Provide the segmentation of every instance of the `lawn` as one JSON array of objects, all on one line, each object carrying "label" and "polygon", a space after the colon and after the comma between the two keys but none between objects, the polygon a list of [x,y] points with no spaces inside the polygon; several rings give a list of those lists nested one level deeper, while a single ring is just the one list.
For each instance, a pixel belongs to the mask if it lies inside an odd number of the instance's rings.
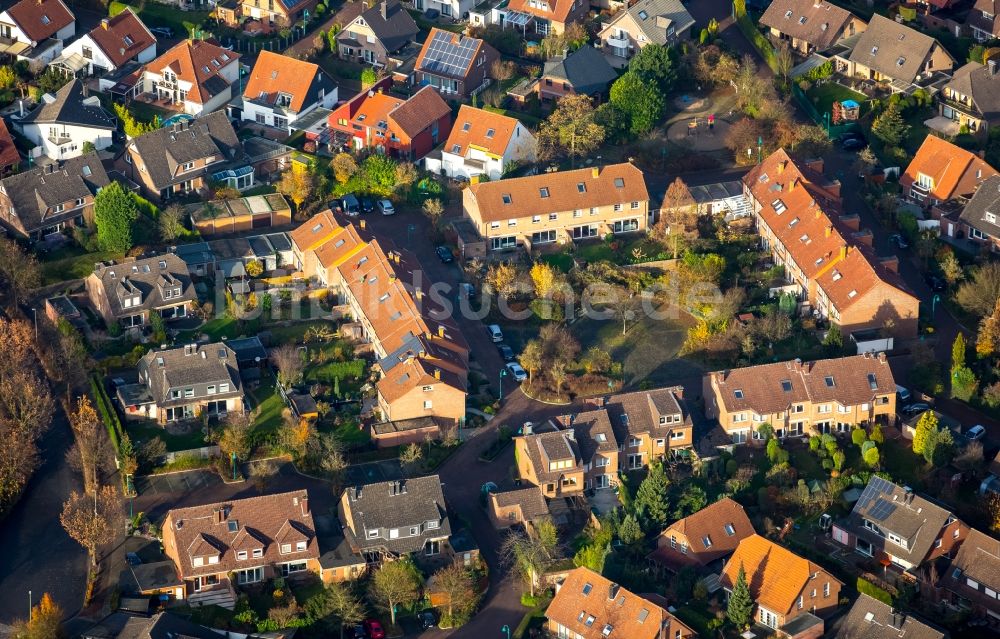
[{"label": "lawn", "polygon": [[206,334],[213,341],[219,341],[223,338],[231,339],[239,336],[239,324],[234,318],[227,316],[222,316],[207,321],[198,328],[190,331],[185,331],[178,336],[177,341],[182,342],[190,341],[202,334]]},{"label": "lawn", "polygon": [[260,411],[256,419],[255,428],[260,431],[271,432],[277,431],[283,422],[282,413],[287,406],[278,391],[276,385],[276,381],[272,374],[266,372],[261,375],[260,385],[250,392],[253,402],[254,411],[259,407]]},{"label": "lawn", "polygon": [[200,27],[211,13],[207,11],[181,11],[175,6],[153,2],[141,2],[135,5],[115,0],[109,5],[109,15],[113,17],[124,10],[128,6],[138,15],[148,27],[169,27],[173,29],[175,37],[182,38],[191,36],[193,29]]},{"label": "lawn", "polygon": [[49,285],[69,280],[85,278],[92,273],[96,262],[121,259],[122,255],[112,252],[100,252],[88,253],[81,248],[72,246],[45,255],[41,263],[43,285]]},{"label": "lawn", "polygon": [[138,122],[151,122],[158,117],[160,122],[176,114],[171,111],[157,106],[134,100],[129,105],[129,110]]},{"label": "lawn", "polygon": [[[576,257],[587,262],[608,261],[620,265],[624,265],[668,258],[666,248],[660,243],[650,239],[646,236],[642,236],[631,239],[621,240],[616,239],[617,249],[611,243],[604,241],[594,241],[579,244],[576,249]],[[636,250],[640,257],[636,259]]]},{"label": "lawn", "polygon": [[565,252],[558,252],[542,256],[541,260],[546,263],[564,273],[566,273],[570,271],[573,265],[573,256]]},{"label": "lawn", "polygon": [[125,421],[124,426],[126,431],[135,445],[151,440],[158,436],[165,444],[168,452],[175,452],[200,448],[206,445],[200,424],[193,424],[191,433],[181,435],[171,434],[166,429],[152,421]]},{"label": "lawn", "polygon": [[827,113],[832,113],[832,102],[837,101],[854,100],[861,104],[861,113],[863,117],[870,107],[870,103],[865,95],[835,82],[828,82],[821,85],[815,85],[806,92],[807,97],[820,114]]}]

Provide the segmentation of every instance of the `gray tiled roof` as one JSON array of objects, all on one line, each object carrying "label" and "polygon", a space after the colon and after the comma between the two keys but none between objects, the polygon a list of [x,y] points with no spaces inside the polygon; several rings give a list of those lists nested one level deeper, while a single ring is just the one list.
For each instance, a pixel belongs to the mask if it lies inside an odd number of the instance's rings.
[{"label": "gray tiled roof", "polygon": [[572,85],[575,92],[590,95],[605,91],[609,83],[617,78],[617,74],[602,53],[589,45],[585,45],[565,58],[560,57],[547,61],[544,66],[543,77],[566,81]]},{"label": "gray tiled roof", "polygon": [[110,182],[97,153],[90,153],[78,157],[37,167],[5,178],[0,184],[11,200],[14,213],[28,233],[81,215],[81,211],[70,207],[62,212],[49,214],[49,210],[60,204],[71,204],[78,199],[91,197]]},{"label": "gray tiled roof", "polygon": [[162,612],[150,617],[134,617],[127,622],[123,630],[117,635],[116,639],[176,639],[182,637],[186,639],[221,639],[224,635],[168,612]]},{"label": "gray tiled roof", "polygon": [[[163,308],[197,300],[197,295],[193,286],[186,263],[173,253],[166,254],[120,263],[110,262],[97,264],[93,275],[100,281],[102,291],[112,315],[117,318],[130,316],[142,311]],[[122,301],[131,294],[140,294],[139,304],[125,308]],[[167,288],[179,292],[166,299],[165,292]]]},{"label": "gray tiled roof", "polygon": [[943,87],[944,92],[950,89],[968,97],[972,100],[976,110],[989,122],[993,123],[1000,119],[1000,64],[995,64],[992,73],[989,66],[974,62],[969,62],[955,71],[952,80]]},{"label": "gray tiled roof", "polygon": [[[175,176],[178,166],[212,156],[228,162],[238,160],[244,156],[243,149],[224,111],[217,111],[176,127],[163,127],[134,139],[129,143],[141,157],[150,178],[157,189],[163,189],[174,183],[192,179],[205,173],[207,168],[201,167]],[[209,172],[218,170],[217,164],[208,167]]]},{"label": "gray tiled roof", "polygon": [[692,26],[695,21],[680,0],[641,0],[628,8],[626,11],[640,28],[650,43],[662,45],[667,44],[667,26],[673,26],[677,35]]},{"label": "gray tiled roof", "polygon": [[[382,550],[398,554],[421,551],[427,540],[448,537],[451,531],[441,484],[438,475],[421,477],[353,486],[346,489],[351,518],[344,530],[345,536],[356,551],[367,552]],[[379,530],[379,537],[375,539],[366,539],[368,530]],[[418,534],[410,536],[410,527],[417,527]],[[427,522],[436,522],[437,528],[427,528]],[[398,530],[398,537],[390,538],[392,530]],[[341,513],[342,521],[346,517]]]},{"label": "gray tiled roof", "polygon": [[960,219],[989,237],[1000,238],[1000,176],[992,176],[981,183],[972,197],[961,212]]},{"label": "gray tiled roof", "polygon": [[[187,345],[178,348],[149,351],[138,363],[139,378],[148,385],[154,401],[161,407],[177,404],[189,404],[196,400],[219,400],[243,395],[236,353],[223,342],[197,345]],[[181,391],[181,398],[170,399],[172,389]],[[219,392],[219,384],[228,383],[230,390],[226,392]],[[183,389],[192,388],[192,397],[184,397]],[[208,393],[208,386],[214,386],[214,393]]]},{"label": "gray tiled roof", "polygon": [[835,626],[834,634],[829,635],[841,639],[898,639],[902,637],[909,639],[944,639],[944,633],[927,625],[911,616],[896,610],[888,605],[862,593],[849,611]]},{"label": "gray tiled roof", "polygon": [[[1000,540],[972,528],[960,547],[951,565],[942,577],[941,584],[965,598],[971,599],[974,603],[984,605],[995,612],[1000,613],[1000,602],[994,597],[985,592],[986,588],[995,592],[1000,592]],[[976,587],[969,583],[970,578]]]},{"label": "gray tiled roof", "polygon": [[[416,38],[419,30],[417,24],[407,10],[397,1],[378,3],[362,13],[362,18],[389,53],[397,51]],[[385,17],[383,17],[383,5],[385,5]]]},{"label": "gray tiled roof", "polygon": [[925,61],[937,43],[934,38],[876,13],[865,31],[860,35],[849,59],[895,80],[913,82],[921,71]]},{"label": "gray tiled roof", "polygon": [[73,80],[65,85],[55,93],[53,101],[49,102],[43,99],[41,106],[21,120],[21,124],[45,124],[56,123],[103,129],[115,129],[117,125],[117,119],[100,106],[100,102],[96,97],[88,98],[84,95],[84,84],[79,80]]},{"label": "gray tiled roof", "polygon": [[758,21],[762,25],[773,28],[788,36],[807,42],[822,51],[830,47],[838,38],[846,25],[852,18],[851,12],[828,2],[813,0],[774,0]]}]

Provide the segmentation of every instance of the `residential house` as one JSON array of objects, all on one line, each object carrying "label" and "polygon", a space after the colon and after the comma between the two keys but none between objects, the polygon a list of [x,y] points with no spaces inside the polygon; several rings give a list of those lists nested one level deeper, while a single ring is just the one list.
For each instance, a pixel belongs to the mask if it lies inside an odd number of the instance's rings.
[{"label": "residential house", "polygon": [[165,611],[157,612],[151,616],[131,614],[121,608],[116,612],[112,613],[98,624],[83,633],[80,639],[172,639],[177,636],[187,639],[223,639],[220,633],[181,616]]},{"label": "residential house", "polygon": [[607,412],[619,446],[619,469],[625,471],[643,468],[655,461],[664,459],[693,447],[693,428],[690,412],[684,403],[682,387],[676,386],[611,395],[604,399],[603,407]]},{"label": "residential house", "polygon": [[539,99],[557,100],[567,95],[579,94],[599,97],[606,93],[610,84],[619,76],[603,54],[588,44],[567,55],[559,55],[546,61],[537,88]]},{"label": "residential house", "polygon": [[792,49],[803,55],[825,51],[834,45],[865,30],[868,24],[845,9],[824,0],[774,0],[760,18],[759,23],[769,28],[771,36],[775,39],[786,42]]},{"label": "residential house", "polygon": [[31,152],[32,157],[46,156],[55,160],[76,157],[83,154],[83,147],[88,143],[97,151],[105,149],[113,143],[117,125],[117,118],[103,108],[98,96],[88,96],[88,90],[81,80],[73,79],[54,94],[43,95],[39,106],[16,123],[22,134],[37,146]]},{"label": "residential house", "polygon": [[227,200],[219,200],[194,204],[184,209],[191,222],[191,227],[202,236],[241,232],[291,224],[291,206],[280,192]]},{"label": "residential house", "polygon": [[84,280],[89,300],[107,324],[119,323],[123,328],[143,327],[150,325],[150,314],[156,312],[165,320],[187,317],[197,297],[186,264],[172,253],[115,263],[111,261],[98,263],[94,271]]},{"label": "residential house", "polygon": [[953,126],[946,132],[952,135],[958,134],[963,126],[972,132],[984,133],[992,127],[1000,125],[1000,75],[998,71],[999,60],[989,59],[985,65],[978,62],[969,62],[957,69],[950,80],[937,96],[940,115],[952,122]]},{"label": "residential house", "polygon": [[244,394],[237,354],[223,342],[203,344],[188,344],[178,348],[151,350],[137,362],[139,383],[119,386],[118,397],[127,419],[147,419],[162,424],[206,417],[221,418],[230,413],[241,413],[244,409]]},{"label": "residential house", "polygon": [[0,117],[0,179],[9,176],[17,170],[21,161],[21,157],[10,132],[4,119]]},{"label": "residential house", "polygon": [[316,64],[265,50],[261,51],[246,82],[242,97],[241,120],[279,129],[284,133],[290,133],[292,125],[316,108],[331,109],[338,101],[338,88],[333,79]]},{"label": "residential house", "polygon": [[1000,0],[975,0],[974,7],[967,13],[966,24],[976,42],[986,42],[1000,37]]},{"label": "residential house", "polygon": [[994,629],[1000,624],[1000,552],[1000,540],[974,529],[970,529],[950,565],[937,584],[945,590],[945,600],[962,609],[970,610],[975,617],[986,619]]},{"label": "residential house", "polygon": [[833,540],[865,556],[876,557],[886,556],[892,564],[905,571],[911,571],[940,557],[952,556],[969,534],[970,528],[943,506],[917,495],[908,487],[901,487],[878,476],[872,476],[847,519],[833,524],[832,531]]},{"label": "residential house", "polygon": [[557,430],[549,432],[533,433],[530,427],[523,434],[514,438],[515,448],[515,459],[520,480],[539,487],[543,496],[550,499],[581,495],[584,489],[584,462],[573,430]]},{"label": "residential house", "polygon": [[492,64],[499,59],[499,53],[483,40],[432,27],[416,59],[413,77],[414,84],[432,87],[443,95],[449,95],[461,100],[468,99],[488,86],[490,80],[489,75]]},{"label": "residential house", "polygon": [[836,69],[850,77],[887,83],[893,92],[908,92],[913,85],[924,83],[936,73],[950,73],[955,63],[954,59],[940,43],[932,37],[879,14],[875,14],[866,28],[857,39],[849,54],[837,55],[835,62]]},{"label": "residential house", "polygon": [[276,577],[293,579],[308,572],[318,573],[320,554],[307,490],[297,491],[239,499],[184,508],[176,508],[169,510],[162,526],[163,548],[165,553],[175,564],[187,587],[187,598],[192,605],[199,605],[199,601],[219,603],[218,594],[229,592],[221,601],[231,609],[235,601],[231,579],[238,585],[257,583]]},{"label": "residential house", "polygon": [[161,202],[192,193],[204,192],[210,180],[217,180],[216,175],[224,174],[228,170],[237,170],[250,178],[244,188],[253,186],[253,168],[247,162],[240,142],[226,114],[220,110],[194,120],[179,123],[152,131],[129,141],[116,161],[116,168],[127,177],[141,186],[145,195],[154,201]]},{"label": "residential house", "polygon": [[909,292],[899,275],[895,258],[878,258],[871,249],[871,234],[861,230],[858,216],[842,214],[839,182],[828,180],[822,175],[822,159],[798,165],[783,149],[779,149],[749,171],[743,178],[744,191],[750,203],[754,220],[764,248],[770,252],[775,264],[783,266],[789,287],[822,318],[838,325],[844,334],[866,329],[889,329],[896,337],[916,337],[919,300]]},{"label": "residential house", "polygon": [[390,58],[416,39],[419,29],[413,18],[398,0],[384,0],[370,6],[366,0],[354,0],[345,4],[340,13],[343,27],[336,37],[339,57],[345,60],[383,67],[390,67]]},{"label": "residential house", "polygon": [[588,490],[600,490],[618,486],[618,472],[621,466],[619,454],[621,446],[611,422],[611,418],[605,409],[583,411],[572,415],[554,418],[551,422],[560,428],[572,433],[583,462],[584,476],[583,487]]},{"label": "residential house", "polygon": [[240,4],[237,12],[240,17],[260,22],[262,32],[267,33],[289,27],[303,20],[306,12],[315,16],[318,0],[240,0]]},{"label": "residential house", "polygon": [[983,181],[976,190],[973,196],[963,208],[959,217],[960,227],[969,240],[978,244],[988,246],[991,251],[1000,250],[1000,222],[997,217],[1000,213],[1000,175],[992,175]]},{"label": "residential house", "polygon": [[0,38],[4,39],[0,47],[0,53],[5,53],[19,60],[26,60],[39,71],[61,53],[64,41],[75,36],[75,16],[63,0],[20,0],[0,13]]},{"label": "residential house", "polygon": [[839,639],[898,639],[902,637],[909,639],[946,639],[947,635],[913,616],[873,598],[866,594],[860,594],[846,615],[835,623],[829,637]]},{"label": "residential house", "polygon": [[329,543],[330,549],[326,550],[320,557],[320,579],[326,584],[336,582],[352,581],[364,575],[367,569],[367,562],[364,556],[355,553],[342,534],[337,534],[333,539],[324,541]]},{"label": "residential house", "polygon": [[652,561],[674,572],[686,567],[704,570],[733,553],[740,541],[756,533],[742,506],[730,498],[725,497],[680,520],[675,521],[659,534],[656,540],[656,549],[648,556]]},{"label": "residential house", "polygon": [[510,249],[520,246],[530,249],[537,245],[601,238],[610,233],[621,234],[644,232],[648,224],[648,193],[642,171],[629,162],[474,184],[463,191],[463,213],[490,251]]},{"label": "residential house", "polygon": [[518,119],[462,104],[456,119],[456,123],[440,151],[426,157],[424,161],[426,170],[450,177],[470,179],[477,176],[485,176],[490,180],[499,180],[511,167],[534,163],[537,159],[537,139]]},{"label": "residential house", "polygon": [[969,199],[981,183],[988,178],[1000,174],[984,160],[975,154],[934,135],[928,135],[909,164],[899,178],[904,197],[925,206],[936,204],[953,199]]},{"label": "residential house", "polygon": [[544,36],[550,34],[560,35],[565,32],[566,28],[573,23],[581,23],[587,18],[590,8],[590,3],[584,0],[509,0],[505,12],[505,22],[521,28],[523,34],[527,34],[528,24],[532,25],[532,32]]},{"label": "residential house", "polygon": [[439,477],[432,475],[348,487],[342,493],[338,508],[340,519],[344,526],[344,536],[354,553],[365,556],[370,564],[407,555],[431,559],[450,553],[449,542],[451,527]]},{"label": "residential house", "polygon": [[672,46],[681,40],[689,38],[691,29],[695,21],[680,0],[641,0],[613,14],[609,22],[603,22],[597,37],[603,52],[621,59],[620,66],[625,66],[630,58],[643,47],[652,44],[663,46]]},{"label": "residential house", "polygon": [[753,534],[740,541],[734,553],[726,563],[720,581],[727,594],[731,594],[741,567],[744,571],[750,593],[756,607],[753,619],[763,625],[778,631],[800,616],[810,615],[821,618],[828,616],[837,609],[842,583],[822,567],[757,534]]},{"label": "residential house", "polygon": [[536,522],[550,515],[547,503],[541,491],[535,485],[523,488],[489,493],[489,502],[488,515],[495,528],[502,529],[517,525],[531,527]]},{"label": "residential house", "polygon": [[777,438],[830,433],[848,433],[855,428],[875,423],[892,423],[895,415],[896,385],[886,356],[882,353],[803,362],[799,359],[708,373],[703,379],[703,392],[706,416],[719,422],[734,443],[739,444],[762,437],[758,432],[759,425],[770,423]]},{"label": "residential house", "polygon": [[210,113],[223,107],[232,97],[232,86],[239,78],[239,55],[209,41],[185,39],[143,67],[141,92],[151,95],[155,100],[194,116]]},{"label": "residential house", "polygon": [[341,146],[335,150],[352,149],[357,150],[372,149],[390,156],[413,161],[423,158],[449,134],[452,125],[451,110],[438,93],[429,87],[424,87],[408,98],[398,97],[382,92],[384,85],[378,85],[367,91],[363,91],[333,110],[328,119],[328,128]]},{"label": "residential house", "polygon": [[90,153],[74,158],[42,164],[0,180],[0,224],[14,235],[35,240],[92,222],[94,198],[98,190],[110,182],[97,153]]},{"label": "residential house", "polygon": [[556,585],[555,594],[545,613],[547,630],[552,636],[582,639],[692,639],[698,635],[659,604],[635,594],[588,568],[580,567],[569,572],[563,581]]},{"label": "residential house", "polygon": [[341,226],[329,211],[324,211],[290,233],[296,270],[332,290],[357,323],[361,337],[371,344],[376,360],[375,368],[381,376],[375,385],[377,409],[382,421],[401,421],[422,417],[435,417],[444,426],[454,426],[464,418],[470,348],[457,327],[431,298],[416,272],[421,269],[412,254],[384,247],[381,242],[362,235],[354,225]]},{"label": "residential house", "polygon": [[404,446],[410,444],[422,444],[430,440],[436,441],[441,439],[441,428],[432,416],[423,416],[399,421],[387,421],[371,424],[369,432],[372,441],[378,449]]},{"label": "residential house", "polygon": [[409,4],[416,10],[422,13],[428,10],[434,9],[439,11],[441,16],[457,21],[467,15],[476,7],[477,3],[475,0],[410,0]]},{"label": "residential house", "polygon": [[131,8],[127,7],[112,18],[104,18],[98,26],[71,43],[65,46],[61,58],[67,60],[77,55],[84,66],[87,75],[102,75],[116,71],[131,62],[142,64],[150,62],[156,57],[156,38]]}]

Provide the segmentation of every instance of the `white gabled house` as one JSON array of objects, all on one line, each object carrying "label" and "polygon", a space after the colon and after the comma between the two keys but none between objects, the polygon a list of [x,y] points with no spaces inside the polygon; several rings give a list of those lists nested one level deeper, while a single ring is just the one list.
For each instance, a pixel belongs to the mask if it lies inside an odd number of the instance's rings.
[{"label": "white gabled house", "polygon": [[315,64],[268,51],[261,51],[246,83],[242,98],[240,119],[279,129],[288,134],[294,122],[317,108],[332,109],[338,101],[338,87],[330,76]]},{"label": "white gabled house", "polygon": [[239,78],[239,54],[227,50],[208,41],[187,39],[181,42],[146,65],[143,71],[141,92],[155,96],[157,100],[162,100],[183,108],[183,112],[195,116],[206,114],[224,107],[232,98],[232,86]]},{"label": "white gabled house", "polygon": [[518,119],[469,106],[463,105],[460,109],[449,137],[441,149],[425,158],[425,167],[429,171],[454,178],[470,179],[481,176],[491,180],[500,179],[508,168],[537,161],[537,139]]},{"label": "white gabled house", "polygon": [[39,106],[25,117],[15,122],[15,128],[36,145],[29,154],[34,158],[44,155],[56,161],[78,156],[84,154],[84,145],[90,142],[98,152],[112,145],[118,119],[103,108],[97,96],[88,96],[84,82],[74,79],[54,94],[45,94]]},{"label": "white gabled house", "polygon": [[37,68],[47,64],[62,52],[64,42],[75,35],[75,16],[62,0],[21,0],[0,13],[0,37],[3,41],[0,45],[0,53],[5,53],[19,60],[27,60]]},{"label": "white gabled house", "polygon": [[87,75],[100,75],[115,71],[129,62],[148,63],[156,57],[156,38],[136,14],[129,7],[116,16],[103,19],[97,27],[65,46],[58,62],[64,60],[74,67],[85,68]]}]

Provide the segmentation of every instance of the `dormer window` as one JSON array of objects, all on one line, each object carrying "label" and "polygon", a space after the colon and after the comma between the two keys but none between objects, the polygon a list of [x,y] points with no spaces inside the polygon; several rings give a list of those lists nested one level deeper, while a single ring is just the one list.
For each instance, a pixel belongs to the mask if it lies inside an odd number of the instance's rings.
[{"label": "dormer window", "polygon": [[219,556],[217,555],[212,555],[208,557],[208,564],[211,565],[218,564],[219,562]]},{"label": "dormer window", "polygon": [[784,17],[787,19],[791,18],[793,14],[793,11],[791,10],[787,10]]},{"label": "dormer window", "polygon": [[255,558],[259,558],[263,557],[263,549],[261,548],[257,548],[252,550],[252,556]]},{"label": "dormer window", "polygon": [[466,122],[464,123],[463,124],[462,131],[465,132],[469,132],[471,128],[471,122]]},{"label": "dormer window", "polygon": [[742,389],[738,389],[734,390],[734,397],[737,399],[743,399],[744,397],[744,393]]},{"label": "dormer window", "polygon": [[282,554],[286,554],[291,553],[291,548],[292,548],[291,544],[286,543],[280,545],[280,553]]},{"label": "dormer window", "polygon": [[41,21],[43,25],[47,25],[51,22],[49,17],[48,16],[43,14],[41,17]]},{"label": "dormer window", "polygon": [[495,130],[491,128],[487,130],[485,138],[486,137],[487,139],[491,139],[493,138],[495,134]]}]

